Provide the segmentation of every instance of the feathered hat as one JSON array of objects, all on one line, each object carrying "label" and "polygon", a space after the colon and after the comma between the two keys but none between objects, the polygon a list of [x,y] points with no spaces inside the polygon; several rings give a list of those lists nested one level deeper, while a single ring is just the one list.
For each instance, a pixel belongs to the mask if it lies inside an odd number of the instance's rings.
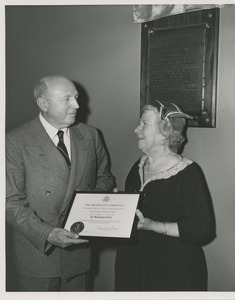
[{"label": "feathered hat", "polygon": [[161,119],[164,120],[168,119],[169,118],[182,118],[193,119],[193,117],[183,112],[176,104],[168,102],[161,102],[157,100],[151,105],[155,106],[158,110],[160,114]]}]

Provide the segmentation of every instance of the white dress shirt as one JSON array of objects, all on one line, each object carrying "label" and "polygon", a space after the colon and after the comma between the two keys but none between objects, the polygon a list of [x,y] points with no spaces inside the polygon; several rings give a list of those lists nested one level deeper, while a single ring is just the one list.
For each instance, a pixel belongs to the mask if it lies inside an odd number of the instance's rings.
[{"label": "white dress shirt", "polygon": [[[39,118],[41,122],[47,133],[56,147],[59,141],[58,134],[57,136],[58,129],[56,128],[46,121],[44,117],[43,117],[40,112],[39,117]],[[64,143],[67,149],[70,160],[71,160],[71,150],[70,139],[70,135],[69,128],[63,128],[59,130],[65,131],[64,132],[64,137],[63,135],[64,141]]]}]

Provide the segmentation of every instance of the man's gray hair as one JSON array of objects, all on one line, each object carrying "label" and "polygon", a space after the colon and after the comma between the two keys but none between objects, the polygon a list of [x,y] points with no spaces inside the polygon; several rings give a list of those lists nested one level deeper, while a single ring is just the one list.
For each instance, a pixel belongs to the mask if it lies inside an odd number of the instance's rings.
[{"label": "man's gray hair", "polygon": [[45,77],[41,79],[34,85],[34,96],[35,100],[36,100],[41,97],[45,96],[45,95],[47,91],[47,86],[46,81],[47,83],[47,77]]},{"label": "man's gray hair", "polygon": [[46,76],[40,79],[34,86],[34,96],[35,100],[36,100],[41,97],[45,97],[48,88],[47,83],[57,79],[64,78],[66,77],[59,75],[52,75],[50,76]]}]

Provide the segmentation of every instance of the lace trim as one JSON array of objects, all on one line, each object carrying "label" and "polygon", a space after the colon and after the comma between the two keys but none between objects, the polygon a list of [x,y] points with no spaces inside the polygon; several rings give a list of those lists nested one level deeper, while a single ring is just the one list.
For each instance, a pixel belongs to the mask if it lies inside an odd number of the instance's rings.
[{"label": "lace trim", "polygon": [[163,171],[157,172],[148,177],[147,180],[144,181],[144,166],[148,158],[145,154],[141,159],[139,165],[139,174],[141,182],[141,187],[140,191],[143,191],[144,187],[150,182],[159,179],[167,179],[175,175],[184,169],[189,165],[193,163],[193,161],[185,157],[181,157],[183,158],[176,164],[172,167],[168,169]]}]

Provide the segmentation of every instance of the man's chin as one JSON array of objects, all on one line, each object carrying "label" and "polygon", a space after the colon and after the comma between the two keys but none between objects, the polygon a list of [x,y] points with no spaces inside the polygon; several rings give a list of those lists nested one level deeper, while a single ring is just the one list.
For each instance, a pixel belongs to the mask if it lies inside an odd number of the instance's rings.
[{"label": "man's chin", "polygon": [[144,145],[144,144],[143,140],[138,140],[138,144],[137,142],[138,148],[142,148]]},{"label": "man's chin", "polygon": [[143,151],[143,146],[142,146],[138,144],[138,146],[137,146],[139,150]]},{"label": "man's chin", "polygon": [[74,123],[76,119],[75,117],[70,117],[72,118],[69,118],[67,122],[66,122],[68,127],[74,124]]}]

